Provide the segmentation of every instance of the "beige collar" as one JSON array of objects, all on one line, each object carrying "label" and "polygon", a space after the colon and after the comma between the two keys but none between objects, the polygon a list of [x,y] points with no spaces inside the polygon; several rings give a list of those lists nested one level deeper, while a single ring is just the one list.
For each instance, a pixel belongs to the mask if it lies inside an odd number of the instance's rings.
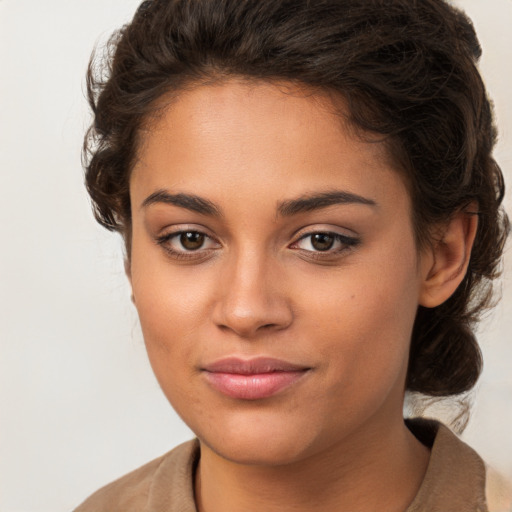
[{"label": "beige collar", "polygon": [[[424,480],[415,498],[406,512],[488,512],[485,500],[485,467],[483,462],[473,449],[464,443],[446,427],[436,422],[422,419],[407,420],[408,426],[418,439],[428,446],[432,447],[431,457]],[[158,512],[179,510],[181,512],[197,512],[194,500],[193,476],[199,457],[199,442],[195,440],[182,445],[165,456],[155,473],[149,491],[147,512]]]},{"label": "beige collar", "polygon": [[425,477],[415,498],[406,512],[486,512],[487,508],[485,500],[485,466],[482,460],[475,451],[459,439],[449,428],[435,421],[419,419],[407,420],[407,425],[417,438],[431,448],[431,456]]}]

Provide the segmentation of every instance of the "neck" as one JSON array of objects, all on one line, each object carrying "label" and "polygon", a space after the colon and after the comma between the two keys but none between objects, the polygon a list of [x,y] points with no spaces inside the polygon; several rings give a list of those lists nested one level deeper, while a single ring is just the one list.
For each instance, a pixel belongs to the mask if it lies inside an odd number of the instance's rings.
[{"label": "neck", "polygon": [[422,482],[429,459],[429,451],[415,438],[401,420],[396,425],[373,432],[361,432],[344,440],[342,444],[330,447],[328,452],[320,452],[305,459],[284,465],[270,466],[243,465],[223,458],[201,442],[201,459],[196,475],[196,499],[199,512],[233,512],[243,510],[247,512],[260,511],[275,512],[322,510],[335,510],[341,512],[351,512],[363,510],[379,510],[383,512],[403,512],[414,498]]}]

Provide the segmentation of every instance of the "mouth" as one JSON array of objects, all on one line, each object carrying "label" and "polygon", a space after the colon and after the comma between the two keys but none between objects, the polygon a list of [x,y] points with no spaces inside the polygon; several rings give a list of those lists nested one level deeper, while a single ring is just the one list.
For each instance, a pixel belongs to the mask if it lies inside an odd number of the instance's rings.
[{"label": "mouth", "polygon": [[216,361],[202,368],[202,372],[211,387],[222,394],[232,398],[244,400],[257,400],[271,397],[295,384],[309,372],[311,368],[272,358],[258,358],[247,360],[231,357]]}]

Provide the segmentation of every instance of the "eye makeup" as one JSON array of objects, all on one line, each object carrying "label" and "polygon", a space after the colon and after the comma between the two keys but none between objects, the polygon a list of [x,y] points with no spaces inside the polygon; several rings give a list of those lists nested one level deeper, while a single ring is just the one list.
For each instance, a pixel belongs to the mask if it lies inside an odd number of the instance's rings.
[{"label": "eye makeup", "polygon": [[[202,262],[209,258],[215,250],[219,250],[222,246],[220,242],[210,235],[198,229],[186,229],[180,228],[154,238],[157,245],[161,246],[170,257],[180,261],[191,261]],[[288,248],[299,252],[304,256],[314,260],[332,260],[342,256],[360,244],[360,238],[326,230],[312,230],[306,233],[302,233],[298,239],[290,244]]]}]

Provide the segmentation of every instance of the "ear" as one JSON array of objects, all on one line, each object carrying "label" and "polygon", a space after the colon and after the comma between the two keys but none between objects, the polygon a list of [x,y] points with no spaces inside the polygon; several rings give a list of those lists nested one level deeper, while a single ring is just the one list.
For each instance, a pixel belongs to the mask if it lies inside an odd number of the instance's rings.
[{"label": "ear", "polygon": [[129,282],[132,289],[131,298],[132,303],[135,304],[135,299],[133,293],[132,281],[131,268],[131,263],[128,258],[125,258],[124,263],[124,270]]},{"label": "ear", "polygon": [[432,308],[438,306],[447,300],[455,291],[462,281],[467,270],[478,225],[477,206],[473,203],[467,208],[456,213],[447,224],[443,225],[439,231],[439,235],[435,236],[429,248],[423,253],[422,266],[423,279],[420,293],[419,304],[425,307]]}]

